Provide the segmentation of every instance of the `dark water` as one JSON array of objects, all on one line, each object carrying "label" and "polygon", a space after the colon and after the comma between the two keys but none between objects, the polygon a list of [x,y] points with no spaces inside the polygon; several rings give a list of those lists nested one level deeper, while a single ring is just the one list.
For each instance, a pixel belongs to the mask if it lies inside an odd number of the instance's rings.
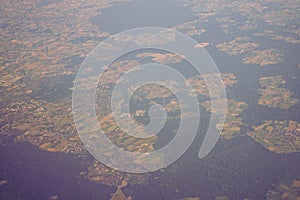
[{"label": "dark water", "polygon": [[47,6],[51,4],[56,3],[59,1],[57,0],[40,0],[40,1],[37,5],[38,7],[42,7]]},{"label": "dark water", "polygon": [[44,151],[27,143],[11,143],[9,144],[0,144],[0,151],[1,158],[0,167],[0,180],[7,180],[6,184],[0,186],[0,199],[49,199],[50,196],[58,195],[59,199],[108,199],[112,193],[114,193],[116,189],[112,187],[101,184],[97,184],[89,181],[79,174],[80,172],[85,170],[87,166],[86,165],[90,160],[92,158],[80,157],[71,154],[57,153],[52,153]]},{"label": "dark water", "polygon": [[147,185],[143,186],[129,186],[124,190],[129,194],[138,199],[151,199],[150,195],[154,195],[158,199],[178,199],[186,197],[199,197],[202,199],[211,199],[215,196],[227,195],[231,199],[242,199],[246,198],[257,199],[265,199],[265,194],[268,189],[272,188],[272,184],[276,183],[281,180],[292,179],[300,175],[300,154],[278,154],[269,152],[250,138],[241,136],[228,141],[219,141],[211,154],[205,158],[200,160],[196,157],[199,149],[196,144],[181,158],[171,165],[163,172],[159,172],[153,173]]}]

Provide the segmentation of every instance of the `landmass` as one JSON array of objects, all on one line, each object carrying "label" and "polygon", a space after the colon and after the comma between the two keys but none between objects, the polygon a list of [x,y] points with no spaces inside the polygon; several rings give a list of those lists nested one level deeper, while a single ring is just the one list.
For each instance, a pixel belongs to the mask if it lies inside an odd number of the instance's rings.
[{"label": "landmass", "polygon": [[264,122],[259,126],[252,128],[255,129],[247,134],[264,147],[269,150],[278,153],[285,153],[300,152],[300,123],[295,121],[289,120],[282,121],[274,120],[269,120]]},{"label": "landmass", "polygon": [[138,54],[136,57],[140,59],[146,58],[149,57],[154,61],[160,63],[165,64],[178,63],[182,62],[184,58],[178,55],[170,53],[165,54],[159,53],[141,53],[143,54]]},{"label": "landmass", "polygon": [[216,46],[220,51],[224,51],[225,52],[229,55],[241,55],[250,52],[255,49],[259,46],[257,43],[251,42],[251,39],[248,37],[238,37],[233,40],[227,43],[228,42],[217,44]]},{"label": "landmass", "polygon": [[262,66],[272,65],[277,64],[283,61],[283,58],[284,54],[280,51],[277,49],[266,49],[264,50],[256,50],[250,53],[251,54],[247,56],[243,59],[243,63],[246,64],[256,64]]},{"label": "landmass", "polygon": [[285,182],[281,182],[275,185],[273,189],[269,190],[268,191],[265,196],[266,196],[266,200],[280,200],[284,199],[293,200],[299,200],[300,198],[300,178],[299,178],[292,181]]},{"label": "landmass", "polygon": [[269,77],[263,77],[259,79],[260,85],[261,87],[258,91],[260,95],[259,98],[258,103],[259,105],[263,105],[269,107],[279,108],[284,109],[288,109],[293,106],[297,104],[300,100],[293,98],[293,94],[292,92],[288,90],[286,81],[284,80],[282,76],[271,76]]}]

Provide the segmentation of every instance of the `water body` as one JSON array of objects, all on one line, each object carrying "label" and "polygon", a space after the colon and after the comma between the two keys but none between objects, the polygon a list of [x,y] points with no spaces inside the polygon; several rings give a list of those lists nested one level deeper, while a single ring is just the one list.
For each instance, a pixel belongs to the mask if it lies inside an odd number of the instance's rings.
[{"label": "water body", "polygon": [[56,0],[41,0],[37,5],[38,7],[42,7],[47,6],[51,4],[59,2]]},{"label": "water body", "polygon": [[0,180],[2,181],[6,180],[7,182],[0,186],[0,199],[48,199],[53,196],[57,195],[59,199],[109,199],[110,195],[115,192],[116,188],[101,184],[93,183],[79,174],[86,169],[86,165],[91,159],[91,157],[79,157],[71,154],[59,153],[52,153],[44,151],[27,143],[10,143],[8,144],[0,144],[0,151],[1,158],[0,167]]},{"label": "water body", "polygon": [[200,161],[197,157],[199,146],[194,144],[191,149],[178,160],[162,172],[155,172],[150,178],[149,183],[144,186],[138,185],[133,186],[129,185],[125,190],[126,193],[131,195],[137,199],[151,199],[150,194],[156,197],[156,199],[179,199],[187,197],[199,197],[202,199],[212,199],[216,196],[221,196],[226,195],[231,199],[240,199],[249,198],[259,200],[263,200],[268,189],[272,188],[272,184],[287,179],[292,179],[300,175],[300,153],[288,154],[278,154],[270,152],[265,149],[249,137],[241,136],[225,141],[219,141],[210,155]]},{"label": "water body", "polygon": [[134,28],[149,27],[163,27],[167,28],[176,25],[195,19],[195,17],[189,9],[184,7],[180,2],[172,0],[152,0],[150,1],[135,0],[126,2],[101,10],[101,15],[96,16],[91,19],[92,23],[100,27],[100,29],[105,31],[111,34],[116,34],[126,30]]}]

